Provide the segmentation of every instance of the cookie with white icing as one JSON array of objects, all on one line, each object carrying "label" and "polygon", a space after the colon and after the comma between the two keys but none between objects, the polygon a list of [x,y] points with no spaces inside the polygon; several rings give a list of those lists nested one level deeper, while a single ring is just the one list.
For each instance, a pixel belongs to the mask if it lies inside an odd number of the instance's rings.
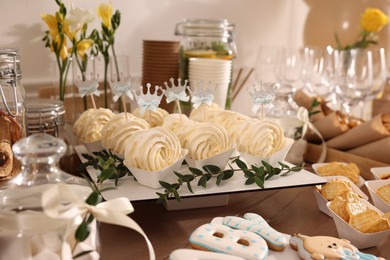
[{"label": "cookie with white icing", "polygon": [[191,249],[178,249],[173,251],[170,255],[170,256],[169,260],[211,260],[209,259],[218,260],[244,260],[244,258],[232,255],[228,255],[224,253],[221,253],[206,251]]},{"label": "cookie with white icing", "polygon": [[373,255],[360,252],[357,248],[350,243],[350,241],[329,236],[307,236],[299,234],[294,234],[296,235],[291,236],[289,243],[292,248],[298,251],[299,256],[304,260],[319,259],[335,259],[350,260],[354,259],[369,260],[384,260],[383,258],[379,258]]},{"label": "cookie with white icing", "polygon": [[219,224],[214,224],[208,223],[197,228],[190,236],[189,241],[192,247],[196,249],[205,250],[233,255],[245,258],[246,259],[251,259],[255,260],[264,259],[268,256],[268,247],[264,239],[257,235],[249,231],[237,230],[230,228],[227,226]]},{"label": "cookie with white icing", "polygon": [[269,248],[276,251],[283,251],[288,243],[287,238],[281,233],[272,228],[262,217],[256,214],[252,213],[246,213],[243,218],[231,216],[225,217],[223,220],[223,224],[236,229],[245,230],[250,231],[262,237],[266,241]]}]

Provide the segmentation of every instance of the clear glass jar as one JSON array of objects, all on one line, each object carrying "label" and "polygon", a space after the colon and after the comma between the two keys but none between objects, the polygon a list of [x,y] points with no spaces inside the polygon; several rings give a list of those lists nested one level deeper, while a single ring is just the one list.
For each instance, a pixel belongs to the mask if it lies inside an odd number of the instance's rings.
[{"label": "clear glass jar", "polygon": [[[234,35],[234,26],[236,26],[225,19],[185,19],[185,20],[177,24],[175,30],[175,35],[182,36],[181,43],[179,65],[179,76],[183,79],[188,79],[188,74],[189,58],[210,58],[232,60],[236,57],[237,51]],[[231,88],[229,86],[228,99],[226,103],[226,108],[230,108],[231,104],[230,96]]]},{"label": "clear glass jar", "polygon": [[17,49],[7,48],[0,48],[0,180],[8,179],[16,175],[20,170],[20,166],[14,158],[12,151],[12,145],[25,136],[25,109],[24,104],[25,96],[25,92],[20,80],[22,75],[20,65],[20,59]]},{"label": "clear glass jar", "polygon": [[[58,166],[60,158],[66,151],[66,145],[64,141],[51,135],[42,133],[32,135],[17,142],[13,147],[13,152],[22,165],[22,172],[12,179],[0,184],[0,259],[56,259],[72,259],[72,255],[81,250],[92,250],[85,259],[99,259],[98,250],[99,245],[96,222],[90,223],[91,233],[87,240],[81,245],[75,243],[74,238],[76,228],[82,221],[82,215],[75,218],[53,218],[46,214],[42,205],[43,194],[54,187],[60,185],[64,185],[72,190],[76,197],[83,201],[88,197],[92,190],[85,179],[74,176],[64,172]],[[58,207],[64,206],[70,203],[67,197],[61,197]],[[84,249],[79,248],[85,245]]]}]

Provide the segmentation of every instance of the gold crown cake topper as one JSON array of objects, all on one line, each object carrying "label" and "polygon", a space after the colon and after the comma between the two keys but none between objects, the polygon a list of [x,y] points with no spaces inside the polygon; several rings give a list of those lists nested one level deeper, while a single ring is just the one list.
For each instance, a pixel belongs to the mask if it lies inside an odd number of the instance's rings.
[{"label": "gold crown cake topper", "polygon": [[[81,97],[83,97],[89,94],[92,94],[98,96],[100,95],[100,93],[98,89],[99,86],[98,81],[98,75],[95,76],[93,73],[90,73],[90,79],[82,80],[81,76],[78,76],[75,81],[76,86],[77,86]],[[84,75],[85,77],[85,72]]]},{"label": "gold crown cake topper", "polygon": [[260,81],[258,84],[254,84],[250,87],[247,89],[249,94],[251,97],[253,105],[252,110],[255,114],[257,114],[259,109],[263,107],[264,105],[269,104],[274,100],[275,96],[275,92],[277,88],[277,83]]},{"label": "gold crown cake topper", "polygon": [[[156,111],[158,107],[165,92],[165,90],[161,88],[162,87],[156,85],[154,89],[154,93],[152,95],[151,90],[152,85],[149,83],[146,84],[147,91],[144,95],[143,90],[143,85],[139,86],[139,93],[135,93],[136,100],[139,107],[140,107],[140,112],[142,116],[144,114],[146,110],[155,111]],[[161,92],[160,96],[159,94],[159,89]]]},{"label": "gold crown cake topper", "polygon": [[188,80],[185,80],[183,86],[181,78],[178,78],[178,85],[175,85],[174,80],[173,78],[170,78],[171,85],[169,86],[167,82],[164,82],[166,89],[165,94],[166,98],[166,102],[169,103],[173,101],[181,101],[188,102],[190,97],[187,94],[186,90],[188,89]]},{"label": "gold crown cake topper", "polygon": [[192,91],[190,87],[189,89],[191,96],[191,102],[193,103],[193,107],[196,109],[203,103],[209,106],[211,106],[212,103],[214,99],[215,89],[215,85],[210,81],[207,82],[207,84],[202,80],[195,80],[191,81],[191,83],[195,83],[191,85],[194,86],[194,90]]}]

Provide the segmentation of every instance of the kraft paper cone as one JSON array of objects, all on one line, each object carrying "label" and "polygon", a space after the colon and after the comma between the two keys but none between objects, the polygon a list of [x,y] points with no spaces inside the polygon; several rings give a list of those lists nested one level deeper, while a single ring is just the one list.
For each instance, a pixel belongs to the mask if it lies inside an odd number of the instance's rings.
[{"label": "kraft paper cone", "polygon": [[340,150],[347,150],[355,148],[390,136],[390,115],[385,114],[381,114],[376,116],[372,119],[353,128],[346,132],[327,141],[326,143],[328,147],[333,148]]},{"label": "kraft paper cone", "polygon": [[[337,112],[332,112],[321,119],[320,119],[314,122],[313,125],[321,134],[324,140],[326,141],[347,131],[348,131],[349,127],[344,123],[342,123],[342,121],[340,117]],[[306,139],[310,142],[320,142],[321,140],[320,138],[311,131],[306,135]]]},{"label": "kraft paper cone", "polygon": [[[313,110],[312,109],[312,105],[311,107],[313,100],[317,97],[312,97],[308,95],[301,89],[296,92],[293,98],[293,99],[296,103],[298,106],[306,108],[309,111]],[[320,110],[322,111],[311,116],[311,121],[314,122],[323,118],[324,117],[324,113],[322,110],[322,106],[319,106],[314,109],[316,110]]]},{"label": "kraft paper cone", "polygon": [[379,161],[385,163],[390,164],[390,137],[386,137],[377,141],[358,147],[348,151],[349,152],[353,154],[357,155],[377,161]]}]

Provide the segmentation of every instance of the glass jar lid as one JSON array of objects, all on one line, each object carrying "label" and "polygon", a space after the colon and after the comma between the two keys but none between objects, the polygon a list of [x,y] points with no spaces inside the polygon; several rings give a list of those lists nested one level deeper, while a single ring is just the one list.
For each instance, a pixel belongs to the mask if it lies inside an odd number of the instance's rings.
[{"label": "glass jar lid", "polygon": [[15,143],[12,148],[15,156],[24,165],[31,163],[50,163],[59,161],[61,157],[65,154],[66,150],[66,145],[64,141],[51,135],[42,133],[43,134],[35,134],[21,140]]},{"label": "glass jar lid", "polygon": [[65,124],[65,109],[62,101],[58,100],[46,99],[31,99],[26,104],[26,119],[27,131],[33,133],[38,132],[42,132],[47,129],[51,129]]},{"label": "glass jar lid", "polygon": [[16,77],[21,78],[22,73],[21,71],[19,51],[17,48],[0,48],[0,79],[5,79],[12,78]]},{"label": "glass jar lid", "polygon": [[233,35],[234,26],[236,26],[225,19],[184,19],[183,22],[176,24],[175,35],[183,36],[202,37],[212,37],[231,38]]}]

